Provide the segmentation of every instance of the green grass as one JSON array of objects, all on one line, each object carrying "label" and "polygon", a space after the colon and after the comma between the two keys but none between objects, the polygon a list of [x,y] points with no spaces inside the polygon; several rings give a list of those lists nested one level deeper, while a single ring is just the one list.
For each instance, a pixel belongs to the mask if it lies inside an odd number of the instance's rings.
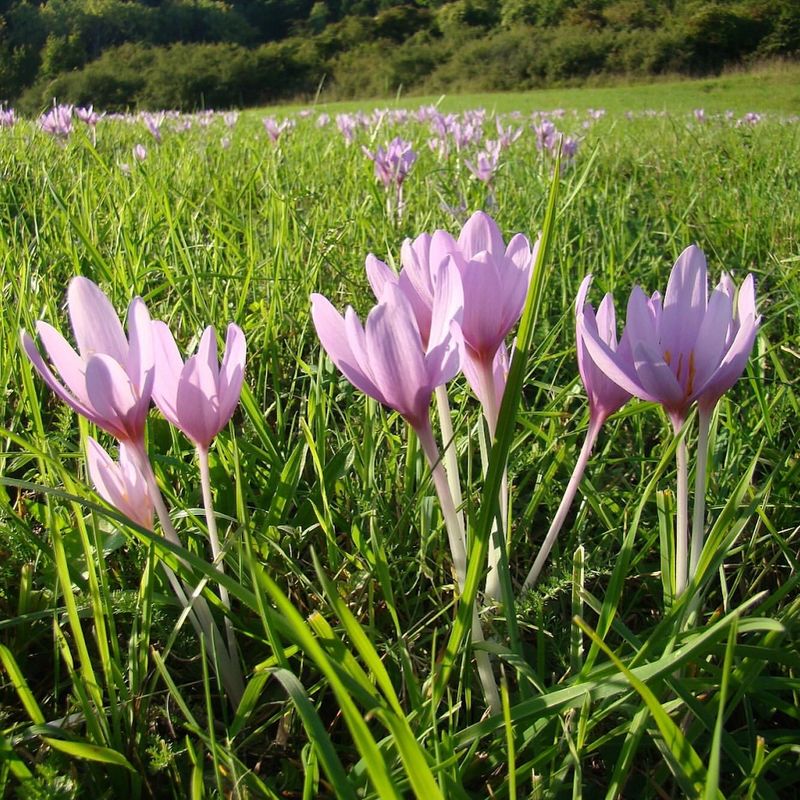
[{"label": "green grass", "polygon": [[[335,129],[304,120],[275,147],[267,141],[255,112],[242,116],[225,150],[223,121],[151,142],[142,123],[102,122],[95,147],[80,131],[62,146],[25,122],[4,133],[0,155],[0,261],[3,265],[0,370],[3,398],[0,507],[0,794],[32,797],[616,797],[789,797],[798,790],[798,708],[798,360],[800,284],[800,127],[771,117],[791,115],[796,94],[786,74],[726,75],[712,81],[443,100],[442,109],[608,108],[607,117],[587,128],[571,112],[559,125],[582,139],[578,158],[561,180],[532,328],[515,418],[507,407],[500,429],[513,493],[508,572],[515,589],[522,582],[562,496],[589,420],[576,368],[572,303],[583,275],[593,272],[592,301],[613,290],[619,316],[633,283],[663,291],[674,258],[692,241],[705,249],[713,282],[724,269],[738,282],[753,271],[763,324],[745,375],[721,402],[713,426],[707,499],[709,547],[697,583],[704,597],[696,618],[664,588],[660,542],[669,541],[674,503],[674,442],[660,410],[634,401],[605,425],[564,531],[534,592],[482,620],[507,707],[488,720],[469,648],[458,635],[469,619],[454,598],[446,538],[427,467],[401,419],[354,390],[322,354],[309,315],[309,294],[317,290],[365,315],[373,302],[362,268],[368,251],[397,264],[404,237],[461,224],[444,206],[489,209],[505,234],[537,235],[544,223],[552,177],[528,130],[508,152],[490,197],[454,158],[441,165],[425,145],[428,127],[415,122],[362,131],[349,149]],[[74,273],[98,281],[121,313],[138,293],[188,352],[206,324],[239,323],[248,338],[247,389],[232,423],[211,446],[211,471],[227,575],[209,566],[199,481],[190,444],[153,411],[148,430],[149,451],[183,545],[182,552],[110,511],[88,487],[81,445],[90,428],[54,399],[17,347],[18,331],[43,318],[66,333],[65,288]],[[219,584],[227,587],[247,686],[234,709],[164,577],[162,559],[193,584],[206,577],[205,596],[222,631]],[[479,407],[461,377],[449,389],[474,550],[483,548],[490,520],[482,478]],[[405,185],[406,214],[400,223],[387,218],[385,196],[359,146],[381,144],[397,133],[412,139],[421,154]],[[758,126],[693,122],[691,108],[771,112]],[[667,107],[670,116],[624,118],[623,111]],[[142,164],[130,156],[137,141],[149,148]]]},{"label": "green grass", "polygon": [[[620,81],[604,78],[595,86],[563,87],[523,92],[483,93],[448,96],[398,96],[389,101],[316,103],[315,107],[329,112],[362,110],[367,105],[415,108],[419,105],[435,103],[445,112],[481,107],[500,113],[515,111],[529,112],[537,110],[605,108],[609,113],[620,115],[627,111],[667,111],[674,114],[691,112],[696,108],[704,108],[707,113],[722,113],[729,110],[740,116],[750,111],[790,116],[800,112],[800,65],[792,62],[769,62],[743,70],[729,70],[718,76],[693,79],[669,75],[639,82]],[[278,106],[277,111],[288,112],[297,106]]]}]

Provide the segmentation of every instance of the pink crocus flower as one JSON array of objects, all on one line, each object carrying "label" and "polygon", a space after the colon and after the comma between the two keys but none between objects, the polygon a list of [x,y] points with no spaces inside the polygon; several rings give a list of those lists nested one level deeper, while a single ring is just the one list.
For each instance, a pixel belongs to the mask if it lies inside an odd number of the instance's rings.
[{"label": "pink crocus flower", "polygon": [[500,156],[501,148],[498,142],[487,140],[487,149],[479,151],[474,161],[464,159],[465,164],[474,177],[478,180],[487,184],[491,181],[498,169],[500,162]]},{"label": "pink crocus flower", "polygon": [[631,397],[630,393],[613,382],[594,362],[584,342],[584,328],[588,329],[625,363],[632,359],[627,331],[624,331],[618,345],[616,327],[616,318],[612,295],[606,294],[596,313],[586,299],[592,276],[588,274],[581,283],[575,305],[577,362],[580,376],[586,390],[589,402],[589,424],[582,448],[561,501],[533,564],[523,585],[523,590],[531,589],[536,582],[564,523],[578,489],[600,430],[606,419],[625,404]]},{"label": "pink crocus flower", "polygon": [[62,138],[66,138],[72,133],[73,105],[57,105],[47,112],[41,115],[38,119],[38,124],[41,130],[49,134]]},{"label": "pink crocus flower", "polygon": [[449,259],[439,267],[434,292],[431,326],[428,341],[424,344],[411,303],[395,282],[387,281],[383,287],[377,305],[371,310],[363,328],[353,308],[348,307],[344,316],[340,315],[326,298],[319,294],[312,294],[312,317],[322,345],[334,363],[351,383],[366,394],[400,413],[417,432],[430,428],[428,412],[434,388],[452,379],[460,371],[461,341],[457,323],[463,297],[457,270]]},{"label": "pink crocus flower", "polygon": [[218,364],[216,337],[213,327],[209,326],[204,330],[196,354],[183,362],[172,334],[163,321],[152,321],[153,346],[155,353],[155,381],[153,387],[153,400],[165,418],[179,429],[199,448],[207,450],[212,440],[230,420],[239,401],[243,382],[246,351],[245,337],[240,328],[232,322],[228,327],[222,364]]},{"label": "pink crocus flower", "polygon": [[741,375],[752,348],[760,321],[756,311],[753,277],[748,274],[739,292],[737,308],[734,309],[734,284],[725,273],[716,288],[708,296],[706,260],[702,251],[694,245],[684,250],[673,267],[662,303],[657,292],[649,299],[638,286],[633,289],[628,304],[627,317],[633,360],[628,362],[615,352],[586,324],[581,325],[583,340],[594,362],[614,382],[637,397],[662,404],[677,430],[681,426],[692,403],[696,400],[713,404]]},{"label": "pink crocus flower", "polygon": [[154,375],[153,355],[149,314],[143,301],[138,296],[129,304],[128,315],[129,338],[125,336],[119,320],[109,300],[96,284],[84,277],[75,277],[70,282],[68,290],[68,309],[79,353],[75,351],[58,331],[44,321],[37,322],[36,329],[52,364],[59,373],[57,378],[40,353],[30,334],[21,331],[22,345],[33,365],[50,388],[71,408],[121,441],[143,446],[144,427],[149,407]]},{"label": "pink crocus flower", "polygon": [[9,128],[14,126],[17,120],[15,111],[13,108],[9,108],[4,105],[0,104],[0,127],[7,127]]},{"label": "pink crocus flower", "polygon": [[99,114],[93,110],[93,104],[86,107],[76,107],[74,110],[76,117],[81,121],[92,128],[96,126],[99,120]]},{"label": "pink crocus flower", "polygon": [[387,189],[393,184],[401,186],[417,159],[417,155],[413,148],[411,143],[399,137],[395,137],[388,144],[386,148],[379,146],[374,154],[365,147],[362,147],[364,154],[374,162],[375,174]]},{"label": "pink crocus flower", "polygon": [[262,119],[265,130],[272,142],[277,142],[285,132],[292,129],[295,125],[294,120],[286,118],[279,122],[273,117],[269,116]]},{"label": "pink crocus flower", "polygon": [[98,494],[108,503],[137,524],[149,530],[153,530],[154,505],[149,490],[147,481],[137,464],[137,453],[131,453],[124,443],[119,444],[119,461],[115,462],[93,437],[87,439],[87,459],[89,474]]},{"label": "pink crocus flower", "polygon": [[551,121],[544,119],[541,124],[533,126],[535,137],[536,146],[539,151],[546,150],[553,150],[558,141],[558,129]]},{"label": "pink crocus flower", "polygon": [[680,595],[696,572],[703,544],[705,480],[709,426],[714,407],[720,398],[741,376],[752,349],[761,318],[756,311],[753,275],[746,276],[734,304],[735,285],[725,273],[709,297],[705,256],[697,246],[689,246],[678,258],[672,270],[663,301],[657,292],[648,298],[638,286],[633,289],[628,302],[627,323],[633,358],[629,362],[619,350],[615,353],[585,322],[581,322],[581,335],[592,360],[613,381],[638,398],[662,404],[677,435],[682,427],[692,403],[698,401],[699,419],[698,453],[691,555],[688,551],[688,470],[686,441],[679,442],[676,452],[678,480],[674,589]]},{"label": "pink crocus flower", "polygon": [[[538,243],[531,249],[529,241],[523,234],[515,234],[506,246],[499,228],[492,218],[479,210],[473,214],[462,229],[457,242],[460,256],[458,263],[464,291],[464,313],[461,325],[465,346],[464,359],[473,361],[473,370],[465,372],[468,378],[470,374],[481,376],[485,386],[475,391],[479,396],[492,397],[487,387],[493,382],[493,362],[498,351],[511,329],[520,318],[525,302]],[[483,405],[493,436],[502,393],[492,405]]]},{"label": "pink crocus flower", "polygon": [[401,262],[402,268],[399,275],[372,254],[368,255],[366,261],[366,273],[376,299],[381,300],[386,284],[396,285],[406,298],[413,311],[424,347],[427,347],[431,328],[435,288],[434,281],[440,267],[449,257],[459,259],[457,242],[447,231],[437,230],[433,234],[423,233],[413,240],[405,239],[401,247]]},{"label": "pink crocus flower", "polygon": [[132,153],[134,160],[140,162],[144,161],[147,157],[147,150],[141,143],[137,143],[133,148]]},{"label": "pink crocus flower", "polygon": [[624,331],[618,345],[617,341],[616,318],[612,294],[607,293],[601,302],[596,313],[586,299],[592,276],[588,274],[581,283],[575,305],[576,323],[577,357],[579,373],[588,396],[591,425],[599,428],[608,417],[624,405],[631,398],[631,393],[610,379],[604,371],[596,365],[589,352],[584,339],[584,328],[591,332],[592,337],[599,339],[625,364],[632,365],[632,356],[628,331]]}]

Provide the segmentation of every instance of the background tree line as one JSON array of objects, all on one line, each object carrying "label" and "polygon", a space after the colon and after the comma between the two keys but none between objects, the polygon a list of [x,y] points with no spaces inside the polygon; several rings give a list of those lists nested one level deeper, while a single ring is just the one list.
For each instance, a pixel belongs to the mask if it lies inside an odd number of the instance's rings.
[{"label": "background tree line", "polygon": [[199,108],[255,105],[324,92],[327,97],[368,97],[397,92],[522,89],[579,82],[593,75],[641,76],[668,73],[704,74],[730,64],[771,56],[797,57],[800,53],[800,2],[793,0],[489,0],[229,0],[0,0],[0,98],[35,113],[53,101],[93,104],[107,110],[141,107]]}]

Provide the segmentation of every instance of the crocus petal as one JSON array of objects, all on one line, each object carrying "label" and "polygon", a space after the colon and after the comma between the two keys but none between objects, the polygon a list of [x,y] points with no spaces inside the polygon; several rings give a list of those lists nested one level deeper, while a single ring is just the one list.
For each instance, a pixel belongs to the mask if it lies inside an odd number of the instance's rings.
[{"label": "crocus petal", "polygon": [[534,253],[531,249],[530,243],[527,237],[520,233],[512,237],[505,252],[505,258],[513,262],[516,268],[522,272],[528,274],[528,281],[530,278],[530,274]]},{"label": "crocus petal", "polygon": [[[85,382],[85,363],[58,331],[47,323],[40,321],[36,324],[37,333],[52,364],[58,370],[59,378],[72,398],[84,409],[90,408]],[[39,370],[52,389],[63,398],[62,392],[55,388],[53,384],[60,385],[48,368],[52,382]]]},{"label": "crocus petal", "polygon": [[86,446],[87,464],[91,480],[98,494],[112,506],[119,508],[119,502],[124,493],[117,466],[113,460],[97,441],[93,437],[88,437]]},{"label": "crocus petal", "polygon": [[219,420],[220,428],[227,424],[232,416],[240,398],[243,382],[246,357],[246,340],[242,331],[237,325],[230,323],[227,330],[225,349],[219,376]]},{"label": "crocus petal", "polygon": [[153,399],[160,412],[173,424],[178,425],[177,400],[177,393],[178,383],[183,366],[183,362],[172,334],[165,322],[159,320],[151,322],[152,338],[155,366],[155,378],[153,388]]},{"label": "crocus petal", "polygon": [[396,273],[382,261],[381,261],[371,253],[367,255],[365,265],[367,277],[376,299],[380,301],[386,284],[390,283],[396,285],[398,281],[398,277]]},{"label": "crocus petal", "polygon": [[519,319],[525,304],[531,276],[530,264],[525,268],[518,268],[511,260],[505,260],[501,262],[500,273],[500,283],[499,288],[501,295],[501,320],[498,327],[504,331],[503,338]]},{"label": "crocus petal", "polygon": [[693,353],[693,373],[689,390],[690,394],[704,384],[718,366],[729,339],[729,331],[732,320],[732,299],[723,291],[715,289],[711,294],[706,312],[698,334],[696,344]]},{"label": "crocus petal", "polygon": [[68,292],[68,305],[70,319],[80,354],[85,359],[96,353],[106,353],[121,364],[126,364],[128,355],[128,343],[116,312],[106,295],[89,279],[77,275],[70,281]]},{"label": "crocus petal", "polygon": [[437,346],[450,334],[450,326],[453,321],[460,323],[462,318],[464,302],[463,290],[460,275],[453,259],[449,257],[435,270],[435,285],[430,333],[426,347],[426,351]]},{"label": "crocus petal", "polygon": [[397,285],[410,304],[417,322],[423,344],[427,348],[432,321],[432,311],[433,295],[422,297],[411,283],[407,270],[403,268],[398,278]]},{"label": "crocus petal", "polygon": [[155,376],[155,363],[153,347],[151,322],[149,313],[143,301],[137,297],[130,304],[128,314],[128,325],[130,340],[126,370],[139,396],[138,413],[146,415],[150,405],[152,392]]},{"label": "crocus petal", "polygon": [[580,284],[575,304],[576,324],[576,352],[579,372],[585,387],[589,378],[586,365],[586,360],[590,358],[582,337],[580,334],[580,319],[583,315],[586,304],[586,298],[592,279],[591,273],[586,275]]},{"label": "crocus petal", "polygon": [[[630,359],[624,359],[620,352],[615,352],[600,338],[596,325],[589,325],[588,314],[584,314],[578,318],[578,326],[579,336],[587,351],[592,361],[609,379],[628,392],[633,395],[647,401],[657,402],[658,398],[645,389],[642,385]],[[595,317],[592,313],[591,320]]]},{"label": "crocus petal", "polygon": [[187,360],[179,379],[177,393],[177,404],[179,412],[179,427],[190,440],[202,447],[207,447],[219,431],[219,420],[216,384],[206,362],[195,355]]},{"label": "crocus petal", "polygon": [[507,333],[497,307],[497,294],[500,290],[500,276],[495,262],[485,251],[466,263],[462,275],[464,297],[464,309],[462,328],[466,344],[473,349],[480,358],[492,359],[497,349]]},{"label": "crocus petal", "polygon": [[365,325],[367,355],[375,381],[385,398],[385,403],[399,412],[416,428],[421,425],[426,414],[432,390],[428,385],[428,376],[418,329],[409,305],[399,290],[389,287],[382,302],[370,312]]},{"label": "crocus petal", "polygon": [[442,338],[439,344],[425,354],[425,362],[428,379],[427,384],[430,390],[450,381],[458,374],[464,361],[464,352],[463,337],[460,327],[457,322],[451,320],[447,336]]},{"label": "crocus petal", "polygon": [[712,408],[723,394],[741,377],[752,350],[761,318],[751,316],[742,322],[736,336],[717,369],[709,378],[703,386],[698,387],[696,394],[699,404],[707,408]]},{"label": "crocus petal", "polygon": [[659,330],[662,349],[670,353],[675,364],[683,356],[684,363],[688,362],[689,355],[696,342],[708,303],[706,259],[701,249],[693,245],[684,250],[677,260],[671,272],[664,298],[664,305]]},{"label": "crocus petal", "polygon": [[669,409],[676,409],[686,405],[686,399],[684,391],[670,368],[658,350],[652,348],[645,342],[634,342],[633,347],[634,365],[641,387],[650,395]]},{"label": "crocus petal", "polygon": [[[367,375],[350,347],[344,319],[324,296],[315,293],[311,295],[312,309],[312,318],[321,343],[328,355],[336,366],[355,387],[383,403],[383,396],[371,378]],[[360,328],[356,317],[356,325]]]},{"label": "crocus petal", "polygon": [[737,302],[737,319],[744,320],[751,316],[756,318],[757,314],[755,299],[755,292],[754,279],[752,274],[748,274],[743,283],[739,291]]},{"label": "crocus petal", "polygon": [[429,305],[432,303],[433,287],[431,276],[431,250],[432,236],[424,232],[413,240],[405,239],[401,247],[401,258],[402,270],[419,296]]},{"label": "crocus petal", "polygon": [[99,354],[88,359],[86,369],[86,383],[89,400],[96,413],[90,419],[119,439],[137,440],[143,435],[145,416],[139,407],[138,396],[127,374],[116,360],[105,354]]},{"label": "crocus petal", "polygon": [[626,322],[626,327],[630,332],[632,342],[644,342],[650,350],[661,350],[656,321],[657,312],[654,307],[652,298],[648,299],[640,287],[635,286],[630,294],[627,307]]},{"label": "crocus petal", "polygon": [[596,316],[596,322],[599,336],[613,349],[617,348],[616,318],[612,294],[607,293],[599,305]]},{"label": "crocus petal", "polygon": [[429,249],[429,271],[432,276],[435,270],[443,261],[449,257],[455,259],[458,267],[462,267],[463,258],[457,242],[449,232],[442,230],[436,230],[431,237]]},{"label": "crocus petal", "polygon": [[471,259],[481,252],[486,252],[495,258],[503,255],[505,251],[505,246],[501,232],[494,220],[482,211],[476,211],[463,226],[458,239],[458,246],[466,259]]},{"label": "crocus petal", "polygon": [[199,343],[196,355],[199,362],[201,362],[204,368],[204,379],[207,384],[206,388],[211,398],[211,392],[216,398],[219,373],[219,367],[217,353],[216,333],[212,326],[207,326],[204,330]]}]

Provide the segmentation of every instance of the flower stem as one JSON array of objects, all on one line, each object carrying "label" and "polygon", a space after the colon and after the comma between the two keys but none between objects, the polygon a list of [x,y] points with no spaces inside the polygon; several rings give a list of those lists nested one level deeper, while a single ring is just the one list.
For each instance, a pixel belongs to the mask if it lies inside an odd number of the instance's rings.
[{"label": "flower stem", "polygon": [[448,484],[430,424],[427,420],[425,426],[415,430],[431,469],[432,476],[439,500],[447,531],[459,593],[463,590],[466,574],[466,557],[465,534],[460,522]]},{"label": "flower stem", "polygon": [[463,513],[461,509],[463,502],[460,483],[458,462],[446,385],[442,384],[436,388],[435,394],[444,449],[444,459],[448,485],[457,513],[461,531],[465,531]]},{"label": "flower stem", "polygon": [[[215,566],[224,574],[224,563],[223,554],[220,546],[211,492],[208,448],[197,445],[197,451],[205,514],[210,543]],[[230,617],[226,616],[225,620],[226,636],[230,658],[235,663],[238,659],[238,651],[235,633]],[[228,591],[224,586],[219,585],[220,598],[225,609],[229,611],[231,607]]]},{"label": "flower stem", "polygon": [[[676,503],[676,537],[675,560],[675,597],[679,597],[685,590],[687,583],[688,567],[688,456],[686,443],[684,436],[678,443],[676,451],[677,484]],[[672,423],[676,437],[679,433],[684,419],[674,418]]]},{"label": "flower stem", "polygon": [[[161,562],[174,592],[198,636],[203,641],[208,657],[213,665],[219,664],[223,685],[234,708],[238,705],[244,690],[241,672],[237,662],[233,663],[227,651],[217,652],[214,647],[214,642],[222,642],[222,638],[214,622],[206,601],[200,594],[200,586],[193,590],[182,582],[171,568]],[[130,444],[139,469],[147,483],[154,506],[166,539],[176,546],[182,546],[179,538],[171,521],[143,442]]]},{"label": "flower stem", "polygon": [[[486,598],[495,599],[501,596],[499,565],[503,543],[503,538],[508,528],[508,480],[507,469],[504,465],[499,496],[500,516],[500,529],[495,516],[490,536],[490,543],[488,559],[488,571],[485,589]],[[490,443],[494,442],[499,413],[499,403],[501,398],[496,397],[493,366],[491,362],[481,362],[478,366],[479,376],[483,398],[483,409],[490,436]],[[484,473],[488,472],[488,458],[484,468]]]},{"label": "flower stem", "polygon": [[603,419],[590,419],[588,430],[580,453],[569,482],[549,529],[523,585],[522,591],[531,590],[536,583],[569,511],[581,481],[603,422]]},{"label": "flower stem", "polygon": [[701,407],[698,414],[698,435],[696,465],[694,502],[688,580],[693,579],[696,572],[703,546],[705,521],[705,500],[706,478],[708,458],[708,443],[710,426],[713,409],[705,409]]},{"label": "flower stem", "polygon": [[[416,430],[417,435],[430,466],[446,527],[456,574],[458,593],[463,593],[466,575],[466,549],[464,543],[466,539],[465,531],[461,526],[439,456],[438,450],[429,421],[425,425]],[[501,701],[488,653],[479,649],[475,654],[478,672],[487,706],[491,714],[498,714],[501,709]],[[478,614],[477,608],[473,602],[471,632],[473,642],[483,642],[484,638]]]}]

